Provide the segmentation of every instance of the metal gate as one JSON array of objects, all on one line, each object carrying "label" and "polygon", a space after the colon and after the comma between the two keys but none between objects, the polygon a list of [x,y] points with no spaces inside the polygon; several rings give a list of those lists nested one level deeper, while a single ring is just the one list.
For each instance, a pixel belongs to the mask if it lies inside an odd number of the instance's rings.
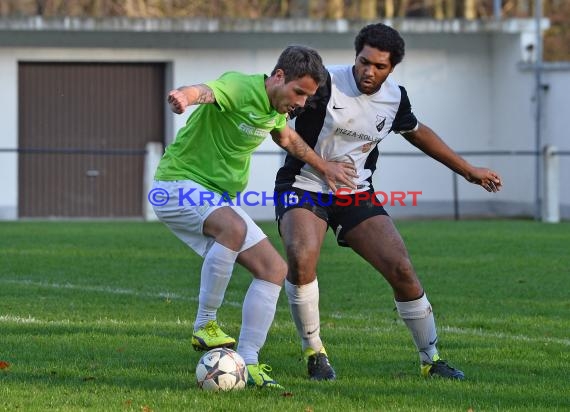
[{"label": "metal gate", "polygon": [[145,146],[150,140],[164,143],[165,65],[160,63],[94,63],[20,62],[18,75],[19,107],[19,217],[140,217],[142,213],[142,181]]}]

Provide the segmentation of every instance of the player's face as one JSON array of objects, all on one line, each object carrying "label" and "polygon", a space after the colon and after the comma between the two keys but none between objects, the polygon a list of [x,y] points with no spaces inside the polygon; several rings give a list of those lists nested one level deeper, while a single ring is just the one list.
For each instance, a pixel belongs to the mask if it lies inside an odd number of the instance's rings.
[{"label": "player's face", "polygon": [[364,94],[372,94],[379,90],[381,86],[388,76],[394,69],[390,61],[390,52],[382,51],[370,46],[365,45],[360,53],[356,57],[355,64],[353,70],[354,77],[359,90]]},{"label": "player's face", "polygon": [[291,111],[298,107],[302,107],[305,105],[307,98],[315,94],[318,86],[314,79],[307,75],[301,78],[286,83],[283,72],[275,74],[278,75],[278,84],[274,91],[273,95],[270,99],[272,105],[276,110],[278,112],[283,114]]}]

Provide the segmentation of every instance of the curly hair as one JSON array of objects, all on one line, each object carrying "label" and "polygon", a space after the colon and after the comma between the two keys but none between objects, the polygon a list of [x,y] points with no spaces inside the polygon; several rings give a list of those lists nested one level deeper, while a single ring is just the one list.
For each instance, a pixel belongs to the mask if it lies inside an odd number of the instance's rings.
[{"label": "curly hair", "polygon": [[403,39],[400,35],[398,31],[382,23],[377,23],[368,25],[362,28],[356,37],[354,43],[356,54],[357,55],[361,52],[365,45],[390,53],[390,61],[393,67],[402,61],[405,53],[405,44]]},{"label": "curly hair", "polygon": [[275,67],[270,75],[274,75],[277,69],[282,69],[285,75],[285,83],[301,78],[307,75],[313,79],[318,85],[322,85],[326,79],[327,73],[323,65],[322,59],[316,50],[306,46],[298,45],[291,45],[284,49],[279,57]]}]

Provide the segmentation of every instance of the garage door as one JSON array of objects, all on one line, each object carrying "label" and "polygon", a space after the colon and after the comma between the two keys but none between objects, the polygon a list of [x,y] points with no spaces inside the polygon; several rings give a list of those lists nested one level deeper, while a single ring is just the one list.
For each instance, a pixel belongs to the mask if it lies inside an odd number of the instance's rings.
[{"label": "garage door", "polygon": [[165,64],[21,62],[19,68],[19,217],[142,217],[144,151],[147,142],[164,142],[165,88]]}]

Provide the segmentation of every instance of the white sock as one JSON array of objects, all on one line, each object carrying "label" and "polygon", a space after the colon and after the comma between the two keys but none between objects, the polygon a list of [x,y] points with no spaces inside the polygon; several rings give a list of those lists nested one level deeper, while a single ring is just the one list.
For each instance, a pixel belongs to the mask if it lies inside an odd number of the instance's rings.
[{"label": "white sock", "polygon": [[404,302],[395,301],[396,306],[399,314],[411,332],[415,344],[419,352],[421,362],[431,363],[434,355],[438,353],[436,348],[437,338],[436,326],[431,306],[425,294],[422,297],[414,301]]},{"label": "white sock", "polygon": [[211,320],[215,320],[217,312],[222,303],[227,286],[231,277],[238,252],[233,251],[220,244],[215,242],[207,253],[202,266],[198,310],[194,326],[195,331],[202,327]]},{"label": "white sock", "polygon": [[323,346],[320,336],[319,292],[318,283],[317,278],[314,281],[308,284],[299,286],[293,284],[285,279],[285,288],[289,303],[291,313],[299,335],[302,341],[302,351],[310,347],[318,353]]},{"label": "white sock", "polygon": [[243,303],[242,314],[242,323],[237,351],[242,357],[248,365],[258,363],[258,354],[265,342],[270,327],[273,321],[281,287],[270,282],[258,279],[254,279],[250,285],[247,292]]}]

